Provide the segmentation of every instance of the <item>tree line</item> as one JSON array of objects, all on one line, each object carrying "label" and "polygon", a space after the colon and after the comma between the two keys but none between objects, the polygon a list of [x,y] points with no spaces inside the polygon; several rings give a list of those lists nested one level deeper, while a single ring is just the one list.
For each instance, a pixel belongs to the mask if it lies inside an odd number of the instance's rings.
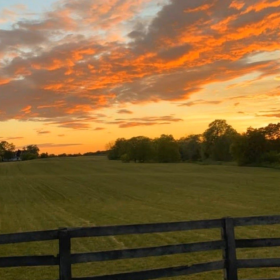
[{"label": "tree line", "polygon": [[39,151],[40,151],[37,145],[29,145],[25,147],[21,150],[16,150],[15,145],[6,141],[1,141],[0,144],[0,160],[2,161],[21,160],[30,160],[35,159],[39,157]]},{"label": "tree line", "polygon": [[0,161],[21,160],[30,160],[39,158],[60,157],[71,157],[101,155],[107,155],[110,160],[121,160],[124,162],[157,162],[161,163],[176,162],[202,162],[213,161],[226,162],[235,161],[240,165],[263,165],[280,164],[280,123],[276,124],[272,124],[257,129],[249,127],[245,133],[239,133],[224,120],[215,120],[209,124],[208,128],[201,134],[190,135],[177,140],[171,135],[161,135],[160,137],[152,139],[144,136],[133,137],[129,139],[119,138],[104,151],[70,154],[63,153],[58,155],[46,153],[40,153],[40,148],[36,145],[28,145],[21,150],[19,156],[19,150],[16,150],[15,145],[6,141],[0,141]]},{"label": "tree line", "polygon": [[64,153],[59,154],[47,153],[49,152],[40,153],[40,149],[39,149],[38,145],[29,145],[20,150],[16,148],[14,144],[6,141],[1,141],[0,144],[0,161],[10,161],[23,160],[23,161],[27,160],[31,160],[41,158],[65,157],[91,156],[96,156],[107,155],[107,151],[105,151],[87,152],[83,154],[79,153],[72,153],[68,154]]},{"label": "tree line", "polygon": [[280,164],[280,123],[276,124],[269,124],[268,126],[256,129],[249,127],[245,133],[239,133],[224,120],[215,120],[209,124],[208,128],[202,134],[190,135],[177,140],[171,135],[161,135],[160,137],[152,139],[144,136],[133,137],[129,139],[119,138],[109,147],[108,156],[109,160],[121,160],[124,162],[157,162],[162,163],[186,161],[192,162],[207,161],[215,161],[226,162],[235,161],[240,165]]}]

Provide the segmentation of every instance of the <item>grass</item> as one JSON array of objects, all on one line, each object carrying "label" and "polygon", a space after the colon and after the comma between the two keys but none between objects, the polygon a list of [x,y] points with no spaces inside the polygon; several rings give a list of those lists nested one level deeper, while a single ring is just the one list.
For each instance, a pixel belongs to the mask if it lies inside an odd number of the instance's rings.
[{"label": "grass", "polygon": [[[280,175],[279,170],[263,168],[252,168],[218,165],[170,164],[139,164],[110,161],[103,157],[81,157],[73,158],[46,159],[26,162],[0,163],[0,233],[7,233],[84,226],[147,223],[220,218],[226,216],[247,216],[280,214]],[[220,239],[220,232],[216,230],[126,236],[98,238],[73,239],[71,252],[82,252],[162,245]],[[221,259],[221,251],[216,252],[189,254],[141,259],[77,265],[73,265],[73,276],[86,276],[131,271],[189,264]],[[49,280],[58,278],[57,267],[45,268],[18,268],[0,269],[0,280],[19,280],[36,279]],[[52,241],[0,246],[0,256],[48,254],[57,254],[57,242]],[[237,238],[280,237],[279,226],[238,228],[236,232]],[[280,257],[279,249],[254,249],[238,250],[238,258],[270,257]],[[239,272],[240,278],[279,277],[280,269],[258,270],[243,270]],[[196,280],[211,279],[223,279],[222,271],[206,274],[175,278]]]}]

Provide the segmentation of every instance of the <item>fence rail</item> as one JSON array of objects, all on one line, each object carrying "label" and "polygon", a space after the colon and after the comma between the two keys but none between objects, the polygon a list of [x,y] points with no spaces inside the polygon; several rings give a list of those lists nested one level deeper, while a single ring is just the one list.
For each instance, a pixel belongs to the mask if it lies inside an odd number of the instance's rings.
[{"label": "fence rail", "polygon": [[[224,280],[238,280],[238,269],[249,268],[257,268],[280,267],[280,259],[276,258],[266,259],[237,259],[236,254],[236,248],[250,248],[271,247],[280,246],[280,238],[246,239],[235,239],[235,227],[259,225],[267,225],[280,224],[280,216],[263,216],[259,217],[228,218],[209,220],[180,222],[134,225],[112,226],[108,226],[81,228],[69,228],[54,230],[8,234],[0,234],[0,244],[9,244],[38,241],[59,240],[59,251],[57,256],[22,256],[0,257],[0,269],[6,267],[59,266],[59,280],[137,280],[154,279],[194,274],[219,270],[224,270]],[[171,245],[154,247],[106,251],[87,253],[79,253],[71,254],[71,238],[94,237],[140,234],[197,230],[199,229],[221,229],[221,240],[205,242]],[[72,277],[71,268],[72,264],[107,261],[123,259],[142,258],[146,257],[209,251],[214,250],[222,250],[224,258],[220,261],[185,266],[173,267],[126,273],[110,275],[74,278]]]}]

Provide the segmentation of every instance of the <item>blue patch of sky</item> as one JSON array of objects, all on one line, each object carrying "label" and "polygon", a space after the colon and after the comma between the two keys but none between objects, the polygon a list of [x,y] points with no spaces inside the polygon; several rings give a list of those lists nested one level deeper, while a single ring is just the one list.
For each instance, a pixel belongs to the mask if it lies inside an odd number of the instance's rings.
[{"label": "blue patch of sky", "polygon": [[[52,5],[56,2],[59,2],[56,0],[47,0],[43,1],[35,0],[11,0],[7,1],[0,1],[0,15],[3,10],[7,10],[12,11],[17,13],[17,17],[15,19],[11,18],[7,21],[1,24],[1,19],[0,22],[0,28],[3,29],[8,29],[12,28],[12,26],[17,20],[30,19],[36,19],[40,18],[41,14],[46,11],[50,11],[52,9]],[[26,8],[27,9],[23,10],[17,8],[17,5],[22,5],[26,7]]]},{"label": "blue patch of sky", "polygon": [[58,1],[56,0],[47,0],[43,1],[33,0],[9,0],[7,1],[0,1],[0,10],[2,10],[4,8],[8,8],[8,9],[15,5],[24,5],[30,10],[36,12],[41,12],[46,9],[50,9],[52,4]]},{"label": "blue patch of sky", "polygon": [[146,4],[144,9],[134,16],[133,18],[126,22],[123,23],[124,27],[122,31],[122,36],[127,39],[126,40],[127,42],[130,41],[130,40],[131,39],[126,36],[133,30],[137,23],[141,23],[145,26],[148,27],[149,25],[156,16],[159,11],[162,10],[163,6],[167,5],[171,1],[169,0],[152,0]]}]

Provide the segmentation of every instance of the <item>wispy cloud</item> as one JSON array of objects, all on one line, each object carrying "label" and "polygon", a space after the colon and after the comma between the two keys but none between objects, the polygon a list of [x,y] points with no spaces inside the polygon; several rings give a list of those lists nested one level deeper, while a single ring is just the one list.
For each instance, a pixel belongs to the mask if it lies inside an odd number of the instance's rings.
[{"label": "wispy cloud", "polygon": [[105,130],[107,128],[101,127],[97,127],[93,130],[98,131]]},{"label": "wispy cloud", "polygon": [[181,107],[183,106],[187,106],[189,107],[197,105],[215,105],[220,104],[224,101],[220,100],[207,101],[203,100],[196,100],[198,101],[193,101],[187,102],[179,105],[177,105]]},{"label": "wispy cloud", "polygon": [[126,109],[122,109],[117,112],[119,114],[133,114],[133,112],[129,110]]},{"label": "wispy cloud", "polygon": [[83,144],[78,143],[68,143],[70,144],[66,143],[61,144],[51,143],[42,143],[37,145],[39,146],[37,147],[41,148],[45,148],[60,147],[76,146],[79,146]]},{"label": "wispy cloud", "polygon": [[264,110],[259,112],[257,115],[259,117],[267,117],[280,118],[280,109],[273,108],[269,110]]},{"label": "wispy cloud", "polygon": [[50,134],[51,132],[52,131],[42,130],[36,130],[37,132],[37,134],[41,135],[46,134]]},{"label": "wispy cloud", "polygon": [[140,126],[146,126],[163,125],[167,125],[175,122],[179,122],[183,121],[183,119],[174,117],[175,116],[161,116],[157,117],[154,116],[150,117],[135,118],[123,119],[115,119],[115,121],[113,122],[107,122],[110,124],[115,124],[119,125],[120,128],[124,128]]},{"label": "wispy cloud", "polygon": [[24,137],[9,137],[5,139],[9,140],[17,140],[24,139]]}]

